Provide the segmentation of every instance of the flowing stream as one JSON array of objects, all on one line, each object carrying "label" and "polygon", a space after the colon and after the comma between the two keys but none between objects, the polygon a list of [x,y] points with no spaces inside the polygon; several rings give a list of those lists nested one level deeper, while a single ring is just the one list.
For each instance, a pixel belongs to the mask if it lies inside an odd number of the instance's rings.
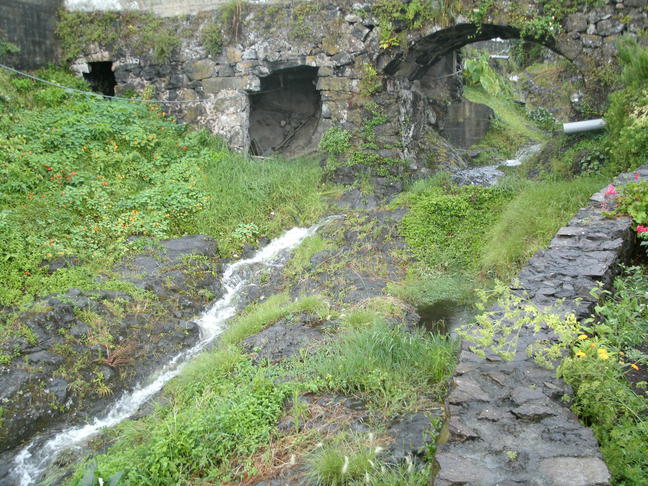
[{"label": "flowing stream", "polygon": [[281,267],[287,262],[293,249],[307,237],[313,235],[320,227],[336,217],[332,216],[309,228],[293,228],[274,240],[250,258],[238,261],[227,266],[222,278],[225,294],[217,301],[196,321],[201,331],[200,341],[191,348],[177,355],[166,364],[148,384],[136,386],[134,390],[124,393],[103,417],[96,417],[92,423],[66,429],[49,438],[38,437],[18,453],[14,460],[12,475],[16,485],[29,486],[36,483],[47,468],[61,452],[76,447],[80,447],[90,438],[102,429],[114,426],[132,415],[150,398],[160,391],[167,382],[179,374],[189,360],[203,350],[226,329],[226,322],[240,310],[240,296],[242,291],[257,283],[257,279],[263,270],[269,267]]},{"label": "flowing stream", "polygon": [[505,173],[498,169],[503,166],[512,167],[519,166],[533,155],[541,150],[542,144],[537,144],[521,148],[516,154],[514,159],[510,159],[495,165],[476,167],[459,171],[452,175],[454,181],[460,185],[475,185],[487,187],[496,185],[499,180]]}]

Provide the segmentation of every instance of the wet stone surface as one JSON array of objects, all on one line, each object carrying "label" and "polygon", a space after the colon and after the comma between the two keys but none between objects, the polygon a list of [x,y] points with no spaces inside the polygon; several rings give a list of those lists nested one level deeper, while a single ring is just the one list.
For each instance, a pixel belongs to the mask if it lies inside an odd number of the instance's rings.
[{"label": "wet stone surface", "polygon": [[[199,338],[199,328],[191,319],[199,314],[211,298],[221,293],[219,282],[220,265],[218,260],[216,242],[209,237],[198,235],[164,241],[120,263],[114,270],[118,277],[152,293],[157,299],[143,301],[126,292],[72,289],[65,293],[45,297],[17,317],[17,322],[29,330],[30,338],[16,337],[2,344],[4,352],[17,354],[10,363],[0,366],[0,405],[3,409],[3,423],[0,432],[0,454],[19,445],[41,430],[64,421],[68,424],[82,422],[102,411],[121,392],[146,377],[172,356],[196,343]],[[10,465],[8,452],[0,457],[0,463]],[[8,470],[0,466],[0,484]]]},{"label": "wet stone surface", "polygon": [[[436,458],[441,468],[433,483],[438,486],[461,485],[491,485],[518,484],[544,486],[572,485],[589,486],[609,484],[610,476],[591,430],[581,425],[562,399],[571,389],[555,376],[555,371],[542,368],[526,355],[525,348],[537,340],[551,337],[550,333],[533,334],[531,330],[524,329],[513,361],[507,362],[493,356],[483,359],[470,351],[464,341],[458,366],[453,379],[453,388],[447,400],[450,439],[439,446]],[[617,273],[619,264],[627,261],[634,243],[630,218],[606,218],[602,213],[611,209],[613,202],[605,199],[603,190],[593,196],[588,207],[578,212],[568,225],[559,231],[547,249],[538,252],[520,273],[518,290],[525,292],[531,302],[540,306],[558,306],[563,298],[561,310],[576,312],[578,318],[583,318],[591,312],[594,302],[589,292],[599,282],[608,287]],[[615,187],[631,180],[633,174],[625,174],[614,180]],[[638,170],[643,180],[648,179],[648,165]]]}]

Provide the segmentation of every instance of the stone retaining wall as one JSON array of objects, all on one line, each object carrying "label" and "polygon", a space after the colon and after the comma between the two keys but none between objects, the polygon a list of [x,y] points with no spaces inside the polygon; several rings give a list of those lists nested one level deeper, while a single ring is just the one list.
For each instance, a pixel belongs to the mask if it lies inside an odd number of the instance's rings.
[{"label": "stone retaining wall", "polygon": [[[262,92],[264,80],[287,69],[309,67],[317,70],[314,87],[321,97],[321,106],[316,107],[316,129],[296,134],[311,142],[307,149],[317,148],[320,137],[330,126],[339,126],[361,137],[376,112],[387,121],[374,128],[375,140],[363,140],[360,144],[382,159],[398,162],[399,170],[437,169],[466,163],[456,157],[432,155],[449,153],[438,140],[437,133],[445,128],[448,104],[457,101],[461,93],[461,81],[452,52],[469,43],[496,37],[519,38],[519,2],[507,0],[490,9],[480,25],[472,24],[466,15],[482,4],[476,0],[462,0],[462,10],[450,20],[440,16],[416,30],[409,30],[401,22],[394,26],[400,45],[386,46],[381,40],[381,27],[371,2],[321,0],[317,2],[289,2],[273,5],[247,4],[233,36],[227,24],[222,27],[226,45],[220,55],[210,55],[202,45],[201,36],[205,28],[221,17],[215,12],[167,20],[178,23],[175,28],[182,45],[166,63],[157,65],[148,55],[135,55],[135,49],[117,49],[109,45],[89,45],[73,67],[80,73],[89,73],[89,62],[112,61],[118,94],[153,86],[157,98],[176,101],[207,100],[175,106],[173,113],[180,121],[203,126],[227,139],[233,149],[246,151],[255,145],[254,135],[250,135],[251,97]],[[596,81],[599,70],[611,63],[615,54],[614,43],[622,33],[635,36],[648,26],[647,0],[610,1],[603,6],[584,10],[566,18],[559,37],[543,42],[574,62],[588,79]],[[284,128],[286,141],[301,122],[292,123],[277,111],[276,121]],[[541,12],[540,1],[529,2],[529,15]]]},{"label": "stone retaining wall", "polygon": [[[525,351],[530,344],[552,336],[546,331],[536,333],[524,329],[513,361],[504,361],[492,356],[483,359],[470,351],[466,343],[462,345],[460,361],[453,379],[453,389],[447,400],[449,440],[438,447],[436,458],[441,468],[435,480],[436,486],[459,485],[538,485],[591,486],[609,484],[610,475],[591,430],[581,425],[562,398],[570,392],[569,387],[555,377],[555,371],[539,367]],[[606,218],[603,214],[613,203],[606,200],[603,190],[591,197],[590,205],[578,212],[568,225],[560,229],[546,250],[539,251],[520,273],[519,280],[530,301],[539,306],[558,306],[583,318],[591,312],[595,303],[589,292],[599,281],[608,287],[619,270],[619,264],[627,261],[635,242],[631,218]],[[621,175],[614,182],[616,187],[632,179],[634,173]],[[648,180],[648,164],[638,170],[642,180]]]}]

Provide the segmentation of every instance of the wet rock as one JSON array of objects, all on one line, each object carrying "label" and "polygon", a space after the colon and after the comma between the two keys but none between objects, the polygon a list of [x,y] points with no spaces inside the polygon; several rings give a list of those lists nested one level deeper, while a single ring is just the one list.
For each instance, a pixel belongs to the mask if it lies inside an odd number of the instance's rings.
[{"label": "wet rock", "polygon": [[555,408],[540,404],[530,403],[532,404],[526,404],[511,410],[514,415],[520,419],[531,422],[536,422],[556,414]]},{"label": "wet rock", "polygon": [[470,185],[486,187],[490,187],[496,185],[500,178],[504,176],[504,173],[495,166],[486,166],[484,167],[478,167],[459,171],[452,174],[452,178],[455,183],[459,185]]},{"label": "wet rock", "polygon": [[553,485],[560,486],[599,486],[608,485],[610,480],[610,474],[604,462],[598,457],[555,457],[542,460],[539,470]]},{"label": "wet rock", "polygon": [[377,208],[378,204],[378,198],[373,194],[362,194],[362,192],[356,188],[354,188],[344,192],[340,198],[334,201],[335,204],[341,208],[357,210],[372,210]]},{"label": "wet rock", "polygon": [[431,419],[426,414],[420,413],[402,418],[399,422],[394,425],[388,430],[388,434],[393,438],[393,442],[386,451],[385,456],[388,462],[396,463],[401,461],[408,457],[411,458],[424,455],[435,440],[434,428]]},{"label": "wet rock", "polygon": [[320,319],[315,316],[302,315],[289,320],[283,319],[257,334],[246,339],[242,343],[244,349],[253,354],[255,363],[266,362],[274,363],[295,355],[304,349],[312,348],[322,340],[323,336],[320,327],[322,323]]},{"label": "wet rock", "polygon": [[[21,353],[8,365],[0,368],[0,397],[3,409],[3,427],[0,433],[0,451],[6,450],[29,438],[32,434],[59,421],[66,414],[76,420],[83,420],[86,414],[94,415],[102,411],[111,399],[91,387],[84,390],[82,400],[78,395],[78,384],[92,376],[100,376],[113,395],[133,385],[158,367],[161,361],[196,343],[199,338],[198,326],[189,320],[204,308],[208,296],[220,292],[216,242],[209,237],[198,235],[162,241],[160,245],[117,265],[115,269],[123,278],[152,291],[160,298],[160,308],[145,310],[128,306],[137,304],[132,296],[121,291],[71,289],[64,294],[45,297],[32,308],[19,316],[17,320],[30,329],[35,342],[17,339],[7,344]],[[96,325],[105,326],[112,339],[112,345],[105,343],[89,346],[85,338],[94,335],[94,340],[98,340]],[[71,380],[59,378],[62,369],[66,373],[79,374]],[[73,361],[81,361],[81,369],[73,371]],[[115,370],[130,367],[129,373],[119,373]],[[80,315],[92,320],[87,323],[80,320]],[[156,322],[164,313],[167,320]],[[20,368],[29,365],[29,373]],[[76,380],[75,388],[69,383]]]}]

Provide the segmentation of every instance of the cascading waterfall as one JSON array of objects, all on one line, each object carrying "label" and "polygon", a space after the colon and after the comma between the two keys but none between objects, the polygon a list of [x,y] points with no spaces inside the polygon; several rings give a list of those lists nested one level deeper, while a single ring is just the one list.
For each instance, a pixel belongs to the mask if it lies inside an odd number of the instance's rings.
[{"label": "cascading waterfall", "polygon": [[65,450],[81,446],[92,436],[102,429],[114,426],[131,416],[149,399],[161,390],[166,383],[180,373],[186,363],[210,344],[225,330],[227,321],[238,312],[241,292],[256,283],[256,278],[266,267],[281,267],[288,260],[291,251],[307,237],[313,235],[320,227],[336,217],[332,216],[309,228],[294,228],[288,231],[257,252],[253,257],[230,264],[223,274],[222,281],[225,292],[224,296],[217,301],[196,321],[201,331],[200,341],[193,347],[177,355],[160,370],[149,384],[136,386],[134,390],[124,393],[103,417],[96,417],[93,422],[82,426],[68,428],[48,439],[36,438],[15,457],[12,475],[16,485],[29,486],[35,483],[59,454]]}]

